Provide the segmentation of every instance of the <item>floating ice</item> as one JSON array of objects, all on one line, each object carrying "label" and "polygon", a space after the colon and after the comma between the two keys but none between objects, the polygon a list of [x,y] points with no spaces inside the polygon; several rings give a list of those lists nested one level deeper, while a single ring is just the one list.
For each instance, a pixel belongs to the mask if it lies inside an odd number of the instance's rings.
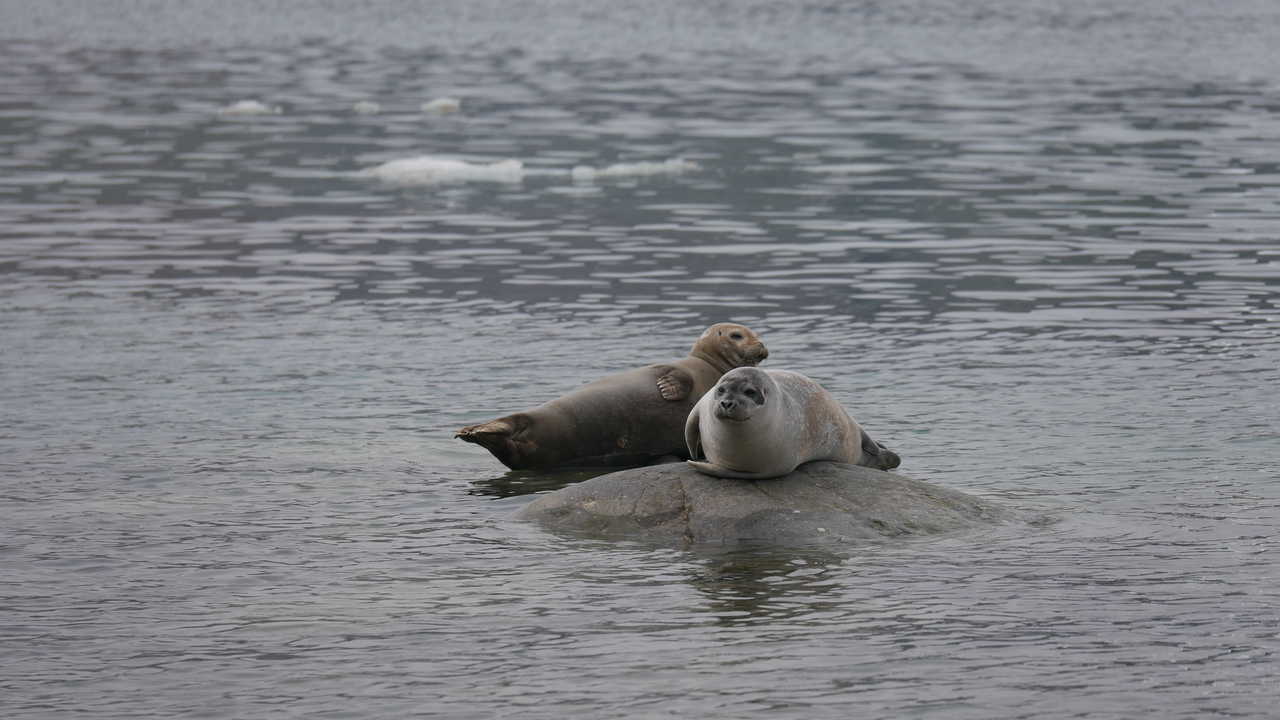
[{"label": "floating ice", "polygon": [[421,111],[425,113],[447,114],[459,112],[461,108],[461,100],[451,97],[441,97],[422,104]]},{"label": "floating ice", "polygon": [[363,115],[370,115],[379,113],[381,110],[381,105],[376,102],[363,100],[355,103],[352,108],[355,113]]},{"label": "floating ice", "polygon": [[525,173],[523,165],[519,160],[510,159],[489,164],[475,163],[429,155],[395,160],[361,171],[360,175],[373,178],[385,183],[399,185],[430,185],[457,182],[477,181],[482,182],[521,182]]},{"label": "floating ice", "polygon": [[395,160],[360,171],[358,175],[397,185],[428,185],[471,181],[516,183],[531,177],[546,178],[563,178],[567,176],[576,182],[590,182],[609,179],[683,173],[698,169],[698,165],[678,158],[655,162],[618,163],[601,168],[578,166],[571,169],[536,167],[528,170],[521,161],[513,159],[490,163],[477,163],[431,155],[413,157]]},{"label": "floating ice", "polygon": [[219,115],[230,116],[250,116],[280,114],[282,109],[277,106],[270,106],[256,100],[242,100],[224,107],[219,110]]},{"label": "floating ice", "polygon": [[822,164],[803,166],[798,167],[804,171],[821,174],[842,175],[868,174],[885,172],[897,169],[897,166],[883,163],[863,162],[854,163]]},{"label": "floating ice", "polygon": [[677,158],[659,162],[644,162],[620,163],[609,165],[603,168],[595,168],[588,166],[575,166],[570,173],[575,181],[589,182],[599,179],[656,175],[665,174],[678,174],[698,169],[697,164]]}]

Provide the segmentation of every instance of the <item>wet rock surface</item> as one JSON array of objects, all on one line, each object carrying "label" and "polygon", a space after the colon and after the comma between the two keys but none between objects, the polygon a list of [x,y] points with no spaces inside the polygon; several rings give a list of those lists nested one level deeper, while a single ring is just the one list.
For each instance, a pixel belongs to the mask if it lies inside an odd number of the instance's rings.
[{"label": "wet rock surface", "polygon": [[807,464],[781,478],[753,481],[716,478],[701,474],[681,462],[613,472],[542,496],[517,512],[516,518],[537,522],[551,529],[579,534],[681,544],[719,543],[749,541],[782,542],[871,539],[930,535],[1015,520],[1016,514],[996,503],[898,474],[830,461]]}]

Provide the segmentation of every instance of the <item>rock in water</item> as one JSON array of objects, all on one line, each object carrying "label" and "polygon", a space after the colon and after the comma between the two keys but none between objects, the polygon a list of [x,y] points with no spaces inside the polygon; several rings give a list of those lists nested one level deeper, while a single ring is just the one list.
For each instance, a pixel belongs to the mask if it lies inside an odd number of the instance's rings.
[{"label": "rock in water", "polygon": [[823,461],[805,464],[783,477],[764,480],[746,480],[711,477],[697,472],[683,462],[616,471],[539,497],[516,513],[516,518],[538,522],[551,529],[579,534],[683,545],[748,541],[800,543],[927,535],[1014,520],[1016,514],[992,502],[893,473],[853,465]]}]

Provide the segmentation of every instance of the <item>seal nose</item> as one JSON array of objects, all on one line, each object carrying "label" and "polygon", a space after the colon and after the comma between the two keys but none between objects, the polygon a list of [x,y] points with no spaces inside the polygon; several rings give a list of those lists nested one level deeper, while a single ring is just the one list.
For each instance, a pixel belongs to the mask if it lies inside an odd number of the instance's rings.
[{"label": "seal nose", "polygon": [[732,400],[726,399],[722,399],[720,402],[720,407],[725,410],[729,410],[733,408],[735,404]]}]

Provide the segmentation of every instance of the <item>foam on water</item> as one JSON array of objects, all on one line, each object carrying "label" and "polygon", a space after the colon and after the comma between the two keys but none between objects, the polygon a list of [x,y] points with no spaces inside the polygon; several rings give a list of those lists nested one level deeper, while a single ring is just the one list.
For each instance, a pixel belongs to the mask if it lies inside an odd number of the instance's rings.
[{"label": "foam on water", "polygon": [[370,115],[379,113],[381,110],[381,105],[377,102],[362,100],[353,104],[352,109],[355,113],[363,115]]}]

